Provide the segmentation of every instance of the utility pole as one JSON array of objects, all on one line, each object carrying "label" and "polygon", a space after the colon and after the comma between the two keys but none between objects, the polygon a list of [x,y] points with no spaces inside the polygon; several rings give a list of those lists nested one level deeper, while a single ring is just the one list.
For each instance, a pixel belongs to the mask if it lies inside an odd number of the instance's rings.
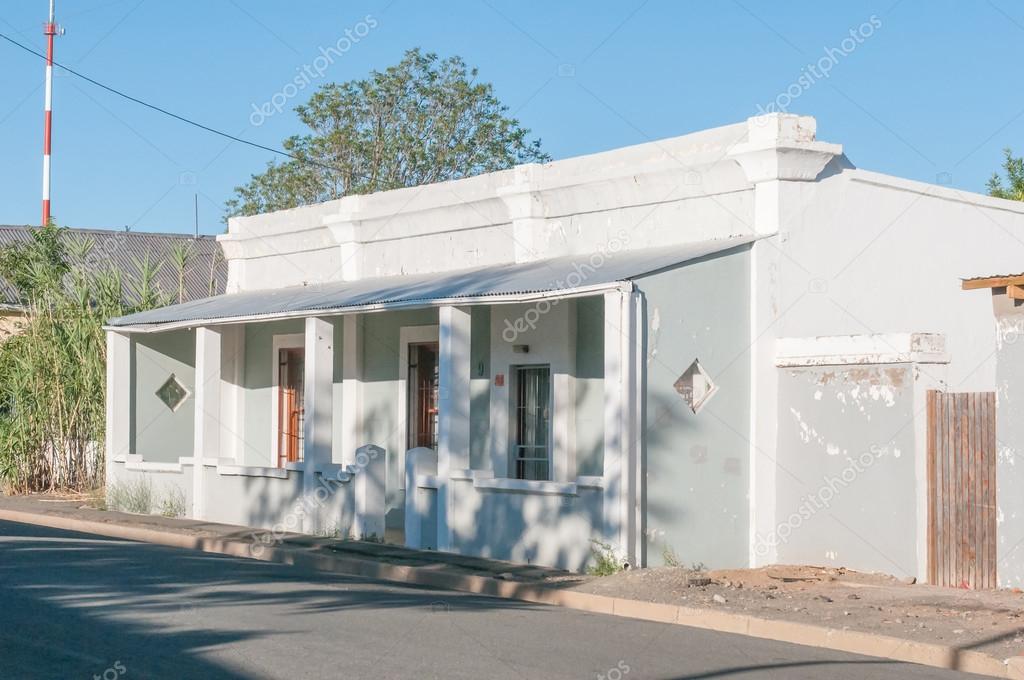
[{"label": "utility pole", "polygon": [[52,135],[52,90],[54,39],[56,35],[63,34],[63,30],[55,22],[55,15],[54,0],[49,1],[49,19],[44,25],[44,34],[47,38],[47,52],[45,78],[44,122],[43,179],[42,184],[43,193],[42,198],[42,226],[46,226],[50,220],[50,178]]}]

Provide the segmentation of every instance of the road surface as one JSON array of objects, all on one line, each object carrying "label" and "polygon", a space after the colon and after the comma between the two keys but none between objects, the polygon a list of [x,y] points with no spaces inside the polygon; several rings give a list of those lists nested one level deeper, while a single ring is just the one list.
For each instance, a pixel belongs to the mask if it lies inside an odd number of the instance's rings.
[{"label": "road surface", "polygon": [[746,637],[437,590],[392,585],[368,580],[316,573],[292,567],[0,521],[0,678],[206,679],[321,678],[568,678],[618,680],[669,678],[749,680],[969,678],[973,676]]}]

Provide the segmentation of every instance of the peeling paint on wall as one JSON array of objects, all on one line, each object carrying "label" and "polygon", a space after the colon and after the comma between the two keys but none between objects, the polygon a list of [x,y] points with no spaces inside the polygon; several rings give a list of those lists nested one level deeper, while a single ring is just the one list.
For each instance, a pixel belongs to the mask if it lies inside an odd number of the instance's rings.
[{"label": "peeling paint on wall", "polygon": [[[777,457],[779,469],[776,514],[786,525],[785,531],[778,530],[777,559],[783,562],[841,564],[854,568],[916,575],[915,521],[916,479],[914,455],[902,455],[914,451],[914,428],[906,425],[913,421],[915,392],[910,364],[787,367],[780,370],[779,395],[780,412]],[[818,498],[829,512],[806,511]],[[858,536],[871,535],[872,547],[865,546]],[[860,475],[860,470],[878,466],[878,473]]]},{"label": "peeling paint on wall", "polygon": [[1000,445],[997,452],[997,462],[1000,464],[1015,465],[1015,452],[1013,448],[1006,445]]},{"label": "peeling paint on wall", "polygon": [[649,335],[649,344],[650,350],[647,358],[648,364],[655,360],[658,353],[658,342],[660,335],[661,324],[660,311],[656,306],[652,311],[650,325],[651,331]]},{"label": "peeling paint on wall", "polygon": [[994,297],[996,340],[996,398],[997,402],[996,421],[997,442],[996,457],[997,546],[998,582],[1001,587],[1024,587],[1024,564],[1019,547],[1024,541],[1024,496],[1020,493],[1024,480],[1024,465],[1017,465],[1017,449],[1024,438],[1024,399],[1019,398],[1024,386],[1024,308],[1018,307],[1004,295]]},{"label": "peeling paint on wall", "polygon": [[1020,337],[1024,328],[1024,319],[1016,315],[1014,316],[1000,316],[996,318],[996,338],[997,350],[1002,350],[1006,345],[1015,343]]}]

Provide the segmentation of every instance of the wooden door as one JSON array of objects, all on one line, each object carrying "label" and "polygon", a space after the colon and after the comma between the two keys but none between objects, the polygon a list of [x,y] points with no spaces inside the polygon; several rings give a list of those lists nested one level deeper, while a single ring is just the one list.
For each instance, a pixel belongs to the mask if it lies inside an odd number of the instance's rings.
[{"label": "wooden door", "polygon": [[279,350],[278,397],[278,467],[284,467],[285,462],[294,462],[302,459],[303,430],[304,366],[304,350],[300,348],[289,348]]},{"label": "wooden door", "polygon": [[995,396],[994,392],[972,393],[947,393],[929,390],[927,401],[928,435],[929,517],[929,579],[932,584],[962,588],[983,589],[996,588],[996,463]]}]

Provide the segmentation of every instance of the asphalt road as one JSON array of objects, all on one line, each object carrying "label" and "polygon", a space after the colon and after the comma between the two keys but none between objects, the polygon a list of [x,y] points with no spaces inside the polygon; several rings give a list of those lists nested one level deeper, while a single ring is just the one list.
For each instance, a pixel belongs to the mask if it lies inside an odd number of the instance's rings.
[{"label": "asphalt road", "polygon": [[316,573],[291,567],[0,521],[0,678],[118,679],[267,678],[567,678],[621,680],[649,678],[821,680],[976,677],[917,666],[713,632],[461,594]]}]

